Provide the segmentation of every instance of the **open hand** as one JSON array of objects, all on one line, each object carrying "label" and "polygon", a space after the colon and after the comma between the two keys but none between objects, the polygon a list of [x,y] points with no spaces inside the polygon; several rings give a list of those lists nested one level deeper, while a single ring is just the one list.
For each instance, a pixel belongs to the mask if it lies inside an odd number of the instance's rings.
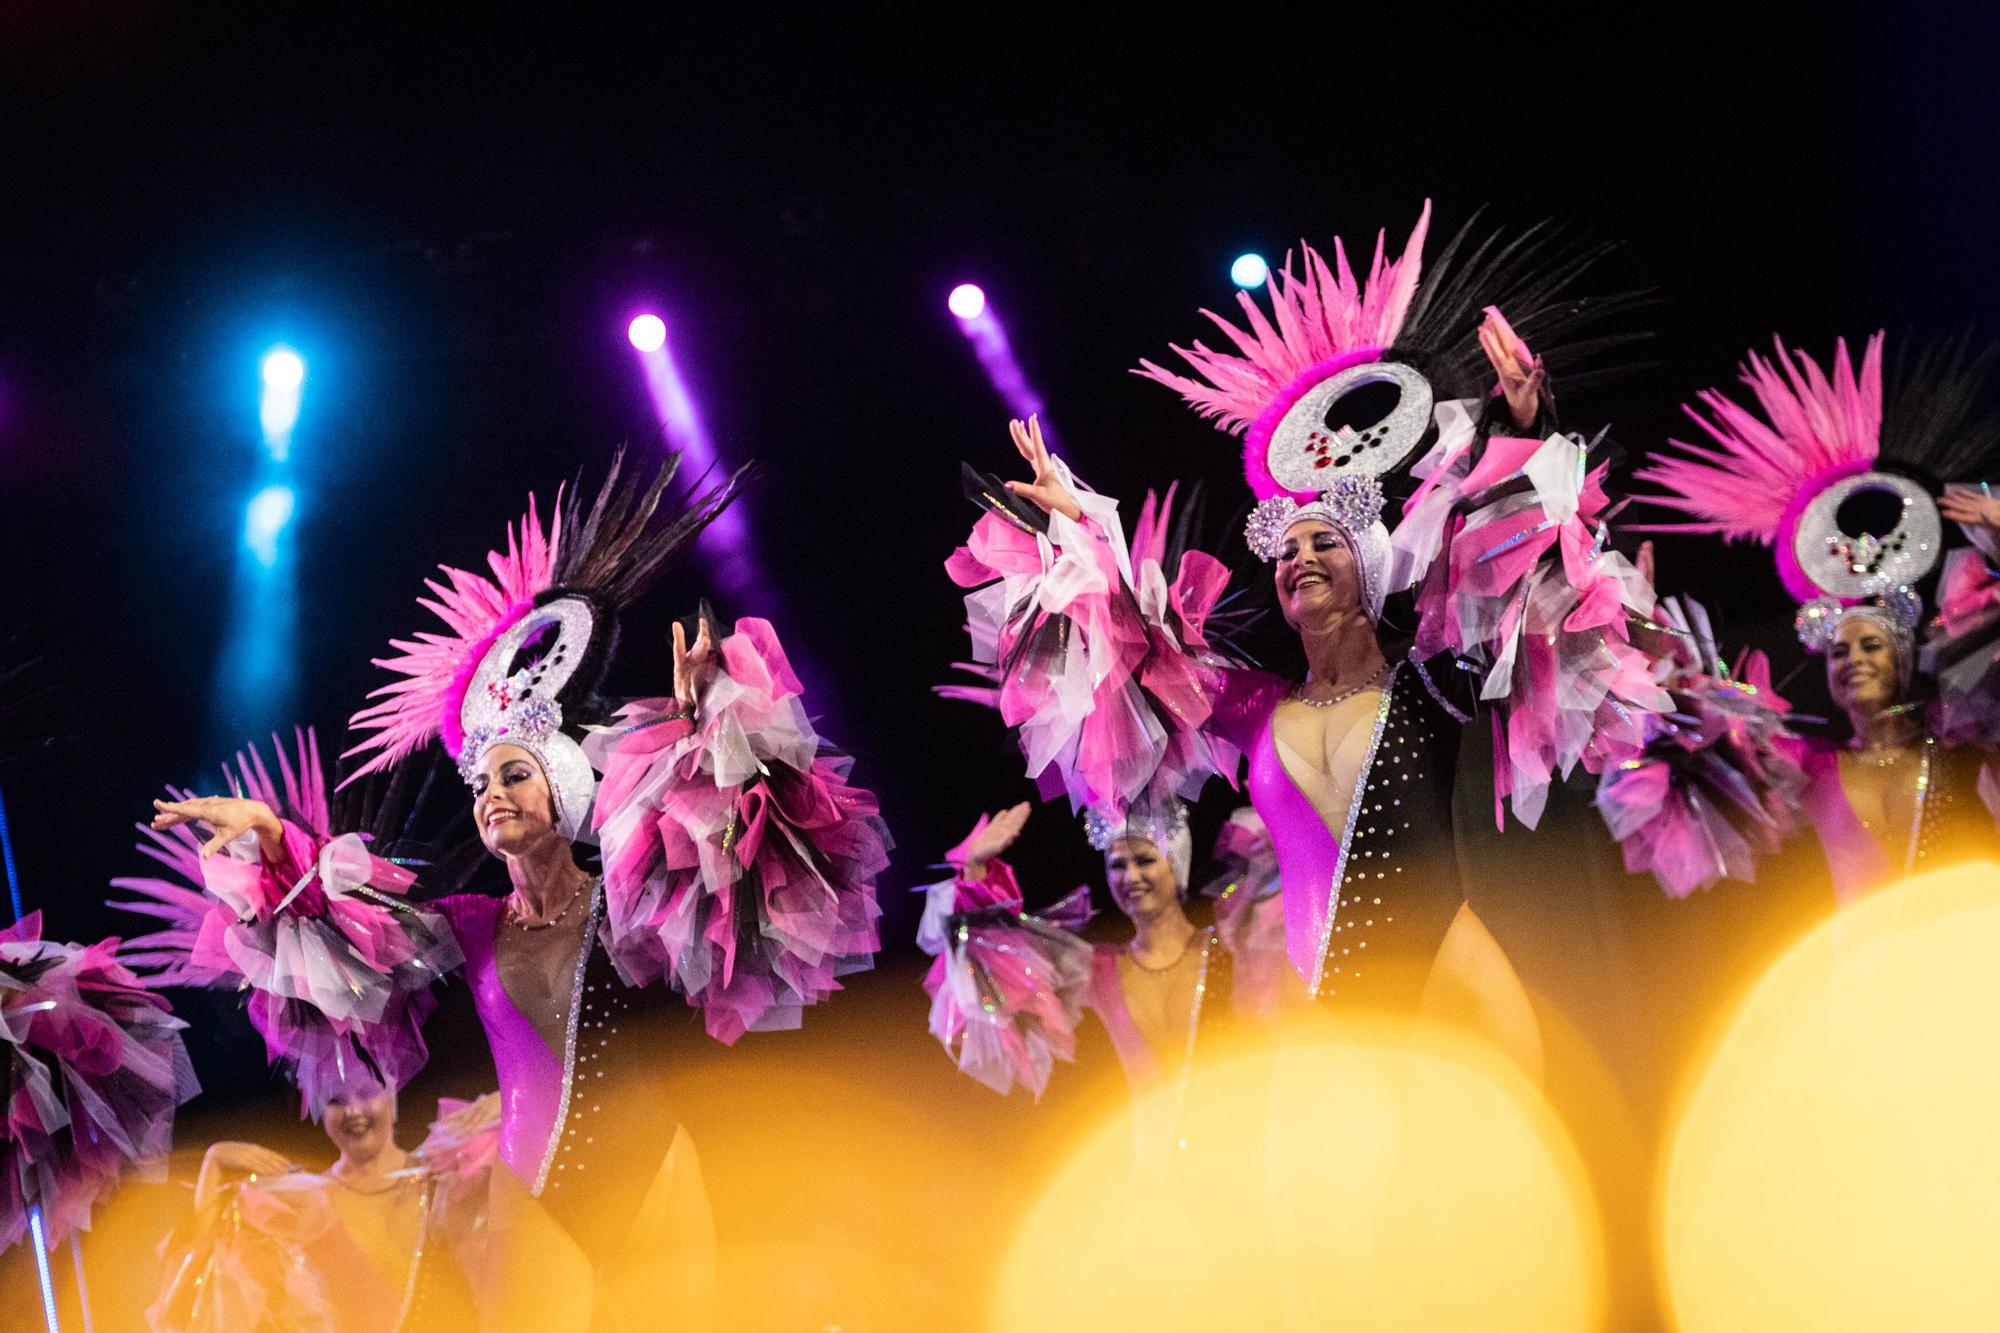
[{"label": "open hand", "polygon": [[230,797],[195,797],[180,801],[155,800],[151,828],[164,830],[190,823],[204,824],[212,834],[199,850],[201,855],[208,856],[228,845],[246,832],[255,831],[260,848],[267,859],[274,858],[282,848],[283,830],[277,815],[268,804],[251,799]]},{"label": "open hand", "polygon": [[1006,484],[1010,492],[1050,512],[1060,513],[1074,521],[1081,519],[1082,512],[1071,493],[1063,483],[1057,467],[1044,442],[1037,417],[1031,415],[1025,423],[1018,420],[1011,420],[1008,427],[1016,449],[1034,470],[1033,480],[1027,483],[1011,481]]},{"label": "open hand", "polygon": [[1496,307],[1489,306],[1478,334],[1480,344],[1495,372],[1500,390],[1507,400],[1511,416],[1518,427],[1525,428],[1532,424],[1539,410],[1542,389],[1546,379],[1542,365]]},{"label": "open hand", "polygon": [[994,813],[983,826],[966,841],[962,873],[967,880],[977,881],[983,879],[987,862],[1000,855],[1018,838],[1030,813],[1030,803],[1025,801]]},{"label": "open hand", "polygon": [[673,626],[672,632],[674,656],[674,691],[676,699],[692,709],[696,703],[703,671],[712,656],[712,640],[708,621],[705,616],[700,619],[696,638],[692,648],[688,645],[684,626],[677,621]]},{"label": "open hand", "polygon": [[1980,527],[2000,533],[2000,497],[1991,493],[1989,488],[1953,485],[1946,488],[1938,500],[1938,508],[1944,518],[1968,527]]}]

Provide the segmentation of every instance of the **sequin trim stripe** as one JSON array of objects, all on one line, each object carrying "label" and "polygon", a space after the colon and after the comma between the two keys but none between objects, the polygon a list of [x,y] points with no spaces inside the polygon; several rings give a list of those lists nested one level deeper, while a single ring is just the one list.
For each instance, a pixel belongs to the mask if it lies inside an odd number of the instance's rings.
[{"label": "sequin trim stripe", "polygon": [[438,1190],[437,1177],[427,1174],[422,1178],[418,1230],[415,1246],[407,1269],[401,1305],[393,1328],[400,1330],[408,1326],[415,1309],[425,1252],[432,1228],[432,1218]]},{"label": "sequin trim stripe", "polygon": [[593,950],[603,914],[602,878],[593,881],[591,910],[573,977],[571,1003],[566,1027],[562,1092],[557,1113],[532,1192],[537,1198],[541,1195],[556,1158],[569,1111],[574,1081],[578,1027],[581,1015],[586,971]]},{"label": "sequin trim stripe", "polygon": [[1936,737],[1925,735],[1917,780],[1915,809],[1906,856],[1904,876],[1914,874],[1919,860],[1926,810],[1932,787],[1932,760],[1936,742]]},{"label": "sequin trim stripe", "polygon": [[1367,751],[1357,772],[1346,823],[1340,841],[1328,897],[1327,907],[1309,989],[1309,997],[1316,1000],[1320,993],[1351,845],[1363,804],[1363,799],[1386,724],[1403,665],[1400,661],[1393,670],[1380,698],[1376,720]]},{"label": "sequin trim stripe", "polygon": [[1176,1091],[1174,1119],[1175,1138],[1184,1149],[1186,1142],[1181,1136],[1184,1129],[1183,1121],[1196,1050],[1200,1019],[1204,1003],[1212,952],[1218,941],[1218,933],[1211,926],[1205,935],[1191,1009],[1183,1063]]},{"label": "sequin trim stripe", "polygon": [[1411,663],[1430,696],[1450,716],[1461,725],[1470,723],[1470,716],[1459,709],[1446,699],[1435,685],[1426,664],[1413,658]]}]

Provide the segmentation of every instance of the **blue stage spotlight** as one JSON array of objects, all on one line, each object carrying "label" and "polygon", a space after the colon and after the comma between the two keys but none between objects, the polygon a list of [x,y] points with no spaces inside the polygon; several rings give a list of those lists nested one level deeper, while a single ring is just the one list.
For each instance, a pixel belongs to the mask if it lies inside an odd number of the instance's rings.
[{"label": "blue stage spotlight", "polygon": [[261,374],[263,387],[260,408],[260,419],[267,448],[275,461],[284,462],[288,454],[291,436],[299,416],[301,392],[306,370],[304,360],[293,349],[280,345],[267,352],[262,361]]},{"label": "blue stage spotlight", "polygon": [[282,484],[273,484],[265,487],[252,498],[247,508],[244,532],[245,545],[265,569],[273,568],[277,562],[277,545],[280,536],[292,518],[296,507],[296,497],[292,487]]},{"label": "blue stage spotlight", "polygon": [[1252,252],[1240,255],[1232,263],[1230,270],[1231,280],[1240,288],[1248,289],[1260,286],[1266,282],[1269,271],[1267,261],[1260,255]]}]

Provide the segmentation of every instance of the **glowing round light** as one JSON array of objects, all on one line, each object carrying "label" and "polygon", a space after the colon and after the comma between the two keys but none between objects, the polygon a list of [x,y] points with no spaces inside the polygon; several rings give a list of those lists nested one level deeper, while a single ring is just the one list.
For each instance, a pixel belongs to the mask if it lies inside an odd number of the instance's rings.
[{"label": "glowing round light", "polygon": [[293,350],[283,347],[277,347],[268,352],[262,361],[261,374],[265,386],[273,392],[284,393],[297,390],[302,384],[305,374],[305,365],[302,358]]},{"label": "glowing round light", "polygon": [[1230,268],[1230,279],[1240,288],[1253,288],[1264,284],[1269,273],[1267,261],[1260,255],[1255,253],[1245,253],[1235,258]]},{"label": "glowing round light", "polygon": [[985,311],[986,295],[976,284],[966,283],[954,287],[948,297],[947,304],[951,314],[962,320],[975,320]]},{"label": "glowing round light", "polygon": [[1867,897],[1816,927],[1774,963],[1744,1000],[1693,1086],[1671,1141],[1662,1200],[1664,1263],[1674,1326],[1695,1333],[1711,1329],[1965,1329],[2000,1327],[2000,1147],[1992,1117],[2000,1092],[1991,1016],[2000,1011],[2000,866],[1984,861],[1928,874]]},{"label": "glowing round light", "polygon": [[[1114,1114],[1063,1160],[1007,1249],[986,1326],[1007,1333],[1053,1328],[1519,1328],[1586,1331],[1604,1327],[1604,1262],[1596,1214],[1579,1159],[1550,1107],[1515,1069],[1468,1041],[1369,1030],[1357,1019],[1352,1042],[1302,1045],[1209,1068],[1189,1083],[1184,1104],[1175,1089]],[[1200,1244],[1188,1244],[1189,1218],[1199,1218]]]},{"label": "glowing round light", "polygon": [[635,317],[628,327],[628,338],[635,349],[648,353],[659,350],[665,344],[666,330],[663,320],[656,315],[648,313]]}]

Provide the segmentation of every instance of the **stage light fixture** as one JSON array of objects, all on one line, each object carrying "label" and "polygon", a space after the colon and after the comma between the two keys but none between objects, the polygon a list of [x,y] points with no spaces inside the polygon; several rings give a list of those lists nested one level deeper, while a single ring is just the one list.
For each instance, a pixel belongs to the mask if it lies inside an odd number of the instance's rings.
[{"label": "stage light fixture", "polygon": [[1258,253],[1250,252],[1238,256],[1232,263],[1230,270],[1231,280],[1240,288],[1255,288],[1265,283],[1269,272],[1267,261]]},{"label": "stage light fixture", "polygon": [[986,309],[986,295],[978,285],[964,282],[952,289],[947,300],[948,310],[963,322],[979,319]]},{"label": "stage light fixture", "polygon": [[664,321],[656,314],[646,313],[633,318],[628,327],[628,339],[635,349],[644,353],[653,353],[664,346],[666,335]]}]

